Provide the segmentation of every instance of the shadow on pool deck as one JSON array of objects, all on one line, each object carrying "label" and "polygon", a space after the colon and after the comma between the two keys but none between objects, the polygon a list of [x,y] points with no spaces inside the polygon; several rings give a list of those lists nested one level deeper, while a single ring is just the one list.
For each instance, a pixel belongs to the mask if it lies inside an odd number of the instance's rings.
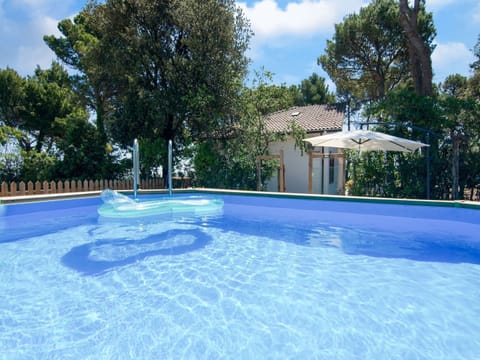
[{"label": "shadow on pool deck", "polygon": [[[62,257],[62,263],[66,266],[71,268],[85,275],[100,275],[119,267],[125,266],[152,256],[165,255],[180,255],[200,249],[206,246],[212,239],[209,235],[198,229],[183,229],[181,230],[170,230],[150,236],[140,240],[110,239],[100,240],[95,242],[89,243],[73,248]],[[103,255],[103,259],[94,259],[99,255]],[[111,255],[116,255],[107,259]]]}]

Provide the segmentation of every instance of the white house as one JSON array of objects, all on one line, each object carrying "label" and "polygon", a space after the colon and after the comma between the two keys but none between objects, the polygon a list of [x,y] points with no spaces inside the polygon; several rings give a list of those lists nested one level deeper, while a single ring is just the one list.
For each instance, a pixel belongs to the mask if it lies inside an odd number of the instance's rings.
[{"label": "white house", "polygon": [[[344,194],[344,178],[345,164],[343,155],[337,148],[311,148],[302,154],[300,149],[295,147],[295,140],[288,136],[286,141],[271,143],[268,151],[272,155],[282,155],[284,166],[284,181],[279,178],[282,171],[279,171],[277,175],[267,181],[265,191],[283,191],[295,193],[332,194]],[[292,121],[306,131],[307,137],[311,137],[341,131],[344,123],[344,110],[342,106],[328,105],[309,105],[311,106],[295,107],[287,110],[276,112],[266,116],[265,121],[268,131],[288,133]],[[284,185],[284,189],[280,188]]]}]

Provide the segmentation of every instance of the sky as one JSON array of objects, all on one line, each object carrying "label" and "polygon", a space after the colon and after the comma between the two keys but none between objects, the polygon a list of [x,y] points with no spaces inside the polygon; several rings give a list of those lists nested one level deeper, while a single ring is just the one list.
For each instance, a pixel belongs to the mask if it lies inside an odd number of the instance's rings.
[{"label": "sky", "polygon": [[[334,24],[341,22],[344,17],[355,12],[370,2],[369,0],[236,0],[250,22],[255,35],[252,39],[247,55],[251,60],[250,71],[265,69],[273,73],[273,80],[275,84],[297,85],[315,72],[326,78],[332,90],[333,85],[326,74],[317,63],[317,59],[324,51],[327,40],[332,38],[334,31]],[[87,0],[0,0],[0,69],[13,68],[23,76],[31,75],[38,64],[42,68],[48,68],[55,57],[54,53],[43,43],[43,35],[52,35],[61,36],[56,26],[60,20],[72,17],[85,6]],[[467,76],[471,75],[469,65],[474,61],[473,50],[480,34],[480,0],[426,0],[427,10],[432,12],[437,33],[435,40],[436,48],[432,56],[435,82],[441,82],[449,75],[457,73]]]}]

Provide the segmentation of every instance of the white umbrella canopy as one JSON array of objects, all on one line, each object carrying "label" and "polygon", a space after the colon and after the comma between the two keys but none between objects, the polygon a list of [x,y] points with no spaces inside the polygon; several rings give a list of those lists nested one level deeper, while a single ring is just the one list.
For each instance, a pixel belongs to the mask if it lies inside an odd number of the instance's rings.
[{"label": "white umbrella canopy", "polygon": [[356,130],[352,131],[343,131],[315,137],[303,139],[303,141],[308,142],[314,146],[331,147],[349,149],[355,149],[361,151],[375,151],[373,150],[388,151],[413,152],[418,149],[429,145],[419,142],[378,132],[363,130]]}]

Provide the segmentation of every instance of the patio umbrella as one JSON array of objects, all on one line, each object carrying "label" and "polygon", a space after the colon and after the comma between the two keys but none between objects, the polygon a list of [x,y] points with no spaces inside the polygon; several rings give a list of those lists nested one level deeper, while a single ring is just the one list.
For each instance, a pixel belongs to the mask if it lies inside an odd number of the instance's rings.
[{"label": "patio umbrella", "polygon": [[314,146],[331,147],[349,149],[355,149],[361,151],[375,151],[373,150],[388,151],[413,152],[422,147],[430,145],[419,142],[378,132],[363,130],[356,130],[352,131],[343,131],[315,137],[303,139],[303,141],[309,142]]}]

